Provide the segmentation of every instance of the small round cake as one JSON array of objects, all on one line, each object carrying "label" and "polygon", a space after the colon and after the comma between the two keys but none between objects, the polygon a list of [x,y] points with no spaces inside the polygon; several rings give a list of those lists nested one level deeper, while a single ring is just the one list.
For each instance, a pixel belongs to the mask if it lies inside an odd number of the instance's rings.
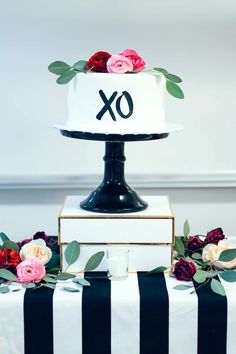
[{"label": "small round cake", "polygon": [[68,110],[69,116],[66,126],[57,126],[58,128],[73,131],[108,134],[157,134],[173,132],[183,128],[178,125],[165,122],[164,102],[166,79],[164,75],[152,72],[142,72],[125,74],[101,73],[88,72],[86,73],[78,73],[69,84],[68,101]]}]

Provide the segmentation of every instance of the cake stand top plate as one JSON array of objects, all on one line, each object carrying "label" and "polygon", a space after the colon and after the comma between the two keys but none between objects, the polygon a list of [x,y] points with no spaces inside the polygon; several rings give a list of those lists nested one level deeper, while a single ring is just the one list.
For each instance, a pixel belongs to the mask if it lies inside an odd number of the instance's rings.
[{"label": "cake stand top plate", "polygon": [[72,138],[88,140],[102,141],[113,142],[123,142],[142,141],[155,140],[162,139],[168,137],[169,133],[151,134],[123,134],[125,135],[117,134],[111,134],[93,133],[78,131],[72,131],[64,129],[60,129],[60,131],[63,136]]}]

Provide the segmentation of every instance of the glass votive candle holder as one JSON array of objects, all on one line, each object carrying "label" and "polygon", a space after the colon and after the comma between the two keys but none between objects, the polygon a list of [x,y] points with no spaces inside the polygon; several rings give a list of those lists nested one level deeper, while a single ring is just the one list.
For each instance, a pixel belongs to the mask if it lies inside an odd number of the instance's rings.
[{"label": "glass votive candle holder", "polygon": [[113,280],[123,280],[127,278],[128,276],[129,256],[129,249],[112,247],[107,250],[107,256],[108,276]]}]

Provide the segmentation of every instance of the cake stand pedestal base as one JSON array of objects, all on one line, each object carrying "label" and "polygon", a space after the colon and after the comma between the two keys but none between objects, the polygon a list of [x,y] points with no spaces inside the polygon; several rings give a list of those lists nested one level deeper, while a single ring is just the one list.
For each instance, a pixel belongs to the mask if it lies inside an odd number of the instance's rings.
[{"label": "cake stand pedestal base", "polygon": [[84,201],[80,203],[80,207],[88,211],[107,213],[126,213],[142,211],[147,208],[148,204],[140,198],[136,192],[129,187],[125,180],[124,173],[124,164],[126,159],[124,155],[124,142],[105,142],[105,155],[103,159],[105,163],[104,178],[100,186],[89,195]]}]

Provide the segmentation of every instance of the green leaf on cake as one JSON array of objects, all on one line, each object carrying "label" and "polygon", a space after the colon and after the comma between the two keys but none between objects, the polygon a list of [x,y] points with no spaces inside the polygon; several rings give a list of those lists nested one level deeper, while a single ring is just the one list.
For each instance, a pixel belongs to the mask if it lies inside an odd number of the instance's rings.
[{"label": "green leaf on cake", "polygon": [[0,237],[3,243],[7,241],[9,241],[9,239],[5,233],[1,232],[0,235]]},{"label": "green leaf on cake", "polygon": [[182,81],[182,79],[176,75],[168,73],[166,73],[165,76],[167,79],[173,82],[177,83],[181,83]]},{"label": "green leaf on cake", "polygon": [[73,69],[71,70],[66,72],[60,75],[56,81],[59,84],[66,84],[74,78],[74,77],[77,73],[77,71]]},{"label": "green leaf on cake", "polygon": [[84,271],[91,271],[97,268],[101,262],[104,256],[104,251],[101,251],[94,254],[94,255],[90,257],[85,267]]},{"label": "green leaf on cake", "polygon": [[11,249],[12,250],[19,251],[20,248],[19,247],[17,243],[13,241],[12,241],[8,240],[10,241],[5,241],[3,244],[3,248]]},{"label": "green leaf on cake", "polygon": [[32,289],[36,287],[36,284],[34,283],[24,283],[26,284],[22,284],[22,287],[26,289]]},{"label": "green leaf on cake", "polygon": [[226,295],[225,290],[223,286],[220,282],[221,281],[215,280],[217,279],[212,279],[210,284],[212,291],[219,295],[224,296]]},{"label": "green leaf on cake", "polygon": [[187,218],[186,221],[184,222],[183,231],[185,239],[189,234],[190,232],[190,228]]},{"label": "green leaf on cake", "polygon": [[180,87],[175,83],[171,81],[167,80],[166,83],[166,88],[169,94],[176,98],[181,99],[185,98],[184,97],[184,94]]},{"label": "green leaf on cake", "polygon": [[224,279],[225,281],[230,282],[235,282],[236,280],[236,271],[234,270],[229,270],[222,272],[220,275],[220,277]]},{"label": "green leaf on cake", "polygon": [[221,253],[219,257],[219,261],[227,262],[233,260],[235,257],[236,259],[236,249],[227,249],[229,250],[225,250],[222,252]]},{"label": "green leaf on cake", "polygon": [[63,287],[63,290],[70,292],[80,292],[80,290],[75,288],[69,287]]},{"label": "green leaf on cake", "polygon": [[87,65],[87,61],[85,60],[79,60],[79,61],[75,63],[72,67],[76,70],[81,71],[86,71]]},{"label": "green leaf on cake", "polygon": [[153,68],[154,70],[160,72],[165,75],[169,73],[168,72],[166,69],[162,68]]},{"label": "green leaf on cake", "polygon": [[2,278],[6,280],[13,281],[17,281],[17,278],[13,273],[6,269],[2,268],[0,270],[0,278]]},{"label": "green leaf on cake", "polygon": [[181,237],[176,236],[175,239],[174,249],[177,253],[180,256],[184,256],[185,252],[184,242],[183,244]]},{"label": "green leaf on cake", "polygon": [[76,262],[78,260],[80,253],[80,244],[75,240],[68,245],[65,251],[65,258],[68,265],[69,266]]},{"label": "green leaf on cake", "polygon": [[56,61],[52,63],[48,66],[48,70],[54,74],[59,75],[64,74],[62,73],[68,72],[71,68],[71,66],[66,63],[62,61]]}]

